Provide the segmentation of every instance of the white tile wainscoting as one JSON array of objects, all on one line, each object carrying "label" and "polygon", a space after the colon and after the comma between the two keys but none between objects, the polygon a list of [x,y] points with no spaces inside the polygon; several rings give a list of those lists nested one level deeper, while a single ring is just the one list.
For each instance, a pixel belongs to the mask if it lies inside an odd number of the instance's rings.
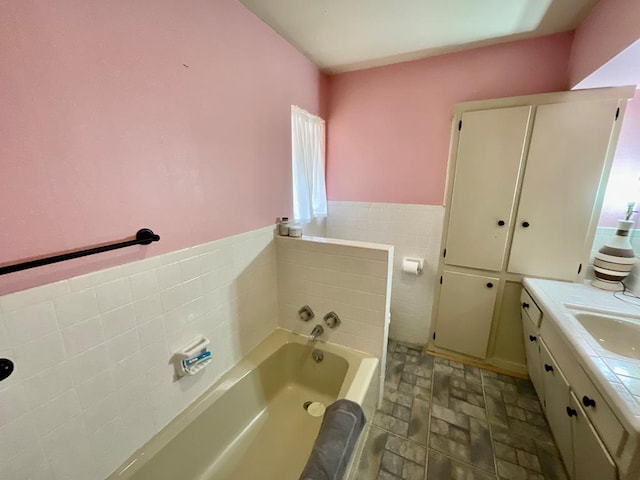
[{"label": "white tile wainscoting", "polygon": [[[430,330],[434,290],[438,260],[441,250],[441,240],[444,217],[444,206],[439,206],[339,201],[328,201],[327,237],[390,244],[395,246],[391,308],[391,319],[389,336],[394,339],[413,344],[426,344]],[[418,277],[400,271],[403,256],[425,258],[424,273]]]},{"label": "white tile wainscoting", "polygon": [[[273,225],[228,238],[0,297],[0,357],[12,358],[17,366],[12,376],[0,383],[0,479],[18,480],[102,480],[174,418],[278,325],[308,334],[287,318],[279,322],[278,316],[290,311],[287,304],[278,312],[278,261]],[[315,271],[288,263],[282,284],[307,285],[318,280],[318,290],[295,299],[301,304],[314,304],[315,294],[341,303],[317,303],[318,322],[329,307],[344,319],[340,328],[325,335],[330,341],[381,355],[386,323],[383,312],[388,312],[388,267],[370,272],[367,268],[381,263],[380,251],[390,252],[387,247],[374,246],[370,249],[318,243],[286,238],[295,247],[282,254],[287,261],[300,250],[299,263],[316,265],[333,257],[337,262],[322,264],[325,276],[312,277]],[[170,357],[200,333],[210,337],[213,362],[199,374],[176,381]]]},{"label": "white tile wainscoting", "polygon": [[[25,479],[88,480],[104,478],[201,394],[245,354],[277,326],[276,251],[272,226],[265,228],[144,260],[0,297],[0,356],[14,359],[15,373],[0,384],[0,479]],[[170,357],[197,335],[204,334],[210,338],[214,361],[201,374],[175,382]]]}]

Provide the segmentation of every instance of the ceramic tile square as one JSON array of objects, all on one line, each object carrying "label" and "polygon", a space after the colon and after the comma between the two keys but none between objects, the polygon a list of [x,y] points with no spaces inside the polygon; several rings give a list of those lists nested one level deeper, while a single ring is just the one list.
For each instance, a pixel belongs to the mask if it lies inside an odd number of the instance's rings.
[{"label": "ceramic tile square", "polygon": [[11,344],[15,346],[24,344],[37,339],[54,332],[58,329],[57,325],[56,316],[53,305],[51,301],[44,302],[22,308],[2,315],[2,319],[4,323],[4,329]]},{"label": "ceramic tile square", "polygon": [[62,337],[59,332],[56,332],[26,344],[17,346],[13,349],[15,362],[21,369],[22,378],[27,378],[37,374],[53,365],[59,364],[65,359],[65,352]]},{"label": "ceramic tile square", "polygon": [[133,308],[136,322],[139,326],[149,321],[157,318],[163,314],[162,303],[159,295],[153,295],[133,303]]},{"label": "ceramic tile square", "polygon": [[68,360],[67,368],[71,375],[75,384],[79,384],[89,379],[106,369],[110,366],[106,348],[103,344],[80,354]]},{"label": "ceramic tile square", "polygon": [[37,445],[38,439],[32,416],[24,415],[19,418],[7,424],[0,428],[0,466],[9,463],[14,456],[27,449],[32,445]]},{"label": "ceramic tile square", "polygon": [[58,321],[60,328],[64,328],[83,321],[98,315],[99,311],[96,295],[94,289],[88,289],[69,294],[64,296],[55,298],[53,301]]},{"label": "ceramic tile square", "polygon": [[140,344],[137,330],[134,329],[110,340],[106,344],[109,357],[112,363],[117,363],[126,358],[134,354],[135,352],[140,350]]},{"label": "ceramic tile square", "polygon": [[105,339],[108,340],[133,329],[136,327],[136,316],[132,305],[127,305],[125,306],[102,314],[101,317]]},{"label": "ceramic tile square", "polygon": [[0,427],[18,418],[26,412],[27,410],[25,405],[26,401],[23,384],[18,384],[7,388],[0,390]]},{"label": "ceramic tile square", "polygon": [[156,275],[157,279],[158,287],[161,291],[175,286],[179,284],[182,280],[180,264],[178,263],[170,263],[172,264],[164,265],[160,266],[156,271]]},{"label": "ceramic tile square", "polygon": [[81,411],[77,395],[74,389],[68,389],[59,396],[47,402],[33,411],[33,415],[37,432],[41,436],[46,435],[73,418],[80,415]]},{"label": "ceramic tile square", "polygon": [[64,368],[64,365],[56,365],[38,374],[23,381],[24,392],[26,403],[28,409],[33,409],[51,400],[73,386],[71,374]]},{"label": "ceramic tile square", "polygon": [[95,376],[79,384],[77,384],[75,389],[82,408],[87,409],[112,393],[115,392],[115,386],[111,372],[108,370],[103,370],[105,371],[95,373]]},{"label": "ceramic tile square", "polygon": [[91,348],[95,347],[104,341],[104,337],[103,333],[102,324],[99,318],[95,318],[78,323],[66,328],[61,331],[62,336],[67,357],[73,356]]},{"label": "ceramic tile square", "polygon": [[151,270],[133,275],[129,277],[132,300],[136,301],[154,294],[158,291],[158,285],[155,271]]},{"label": "ceramic tile square", "polygon": [[95,290],[99,308],[101,312],[107,312],[122,306],[132,301],[131,292],[128,278],[120,278],[120,279],[97,286]]}]

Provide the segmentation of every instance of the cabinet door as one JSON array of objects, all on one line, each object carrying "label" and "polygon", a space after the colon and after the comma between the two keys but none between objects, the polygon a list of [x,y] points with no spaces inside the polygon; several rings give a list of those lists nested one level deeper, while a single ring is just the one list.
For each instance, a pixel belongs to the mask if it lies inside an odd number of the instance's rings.
[{"label": "cabinet door", "polygon": [[541,374],[544,392],[544,404],[546,416],[551,430],[565,465],[570,472],[573,466],[573,454],[570,415],[567,409],[571,404],[570,397],[570,389],[569,385],[546,346],[543,339],[540,343],[540,350],[542,370]]},{"label": "cabinet door", "polygon": [[522,319],[526,359],[528,373],[540,400],[544,405],[544,393],[541,372],[540,337],[536,329],[529,318],[526,312],[521,310]]},{"label": "cabinet door", "polygon": [[616,480],[616,466],[605,448],[587,417],[579,402],[573,393],[571,393],[571,407],[575,413],[572,424],[574,455],[574,463],[575,475],[574,480]]},{"label": "cabinet door", "polygon": [[579,102],[541,105],[537,109],[525,171],[508,268],[509,272],[567,280],[575,280],[587,248],[586,242],[591,243],[592,238],[587,238],[594,205],[600,184],[616,114],[617,100],[593,102]]},{"label": "cabinet door", "polygon": [[459,139],[449,223],[446,245],[447,252],[444,263],[496,271],[502,270],[506,249],[507,236],[513,213],[518,180],[520,174],[524,148],[531,111],[531,106],[525,106],[463,113],[462,128]]},{"label": "cabinet door", "polygon": [[499,278],[443,271],[437,323],[435,344],[440,347],[480,358],[485,358],[496,300]]}]

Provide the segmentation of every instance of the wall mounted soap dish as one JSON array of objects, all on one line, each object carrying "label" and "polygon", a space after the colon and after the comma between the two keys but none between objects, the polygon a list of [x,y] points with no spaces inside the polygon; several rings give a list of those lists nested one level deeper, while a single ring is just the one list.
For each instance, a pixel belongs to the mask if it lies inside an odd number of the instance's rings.
[{"label": "wall mounted soap dish", "polygon": [[176,369],[179,376],[194,375],[204,368],[212,361],[211,354],[207,347],[210,343],[209,339],[202,335],[192,341],[188,346],[176,353],[176,359],[178,364]]}]

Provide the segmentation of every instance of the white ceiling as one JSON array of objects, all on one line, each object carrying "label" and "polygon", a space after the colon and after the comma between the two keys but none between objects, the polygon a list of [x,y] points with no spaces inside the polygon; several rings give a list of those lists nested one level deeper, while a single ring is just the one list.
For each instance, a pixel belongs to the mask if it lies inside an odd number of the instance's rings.
[{"label": "white ceiling", "polygon": [[325,72],[335,73],[410,60],[490,44],[572,30],[585,18],[597,0],[239,0]]}]

